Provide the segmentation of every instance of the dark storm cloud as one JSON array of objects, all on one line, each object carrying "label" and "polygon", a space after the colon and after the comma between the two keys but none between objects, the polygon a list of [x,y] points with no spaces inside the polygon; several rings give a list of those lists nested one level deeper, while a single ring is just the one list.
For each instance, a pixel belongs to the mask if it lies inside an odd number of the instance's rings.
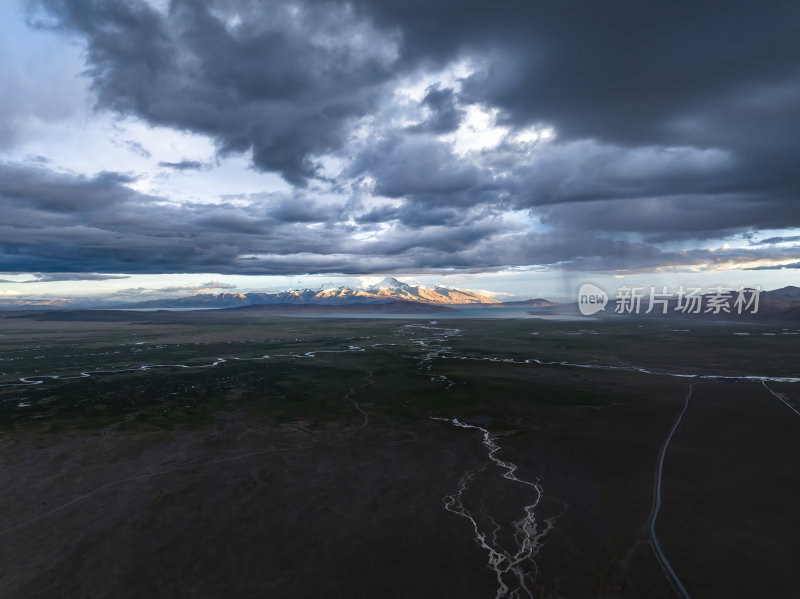
[{"label": "dark storm cloud", "polygon": [[685,147],[653,147],[627,148],[588,141],[559,143],[531,153],[523,145],[510,142],[471,158],[456,155],[449,146],[427,136],[398,137],[387,138],[365,150],[354,163],[352,174],[373,177],[376,194],[409,200],[400,206],[378,208],[363,217],[363,222],[376,222],[381,219],[399,219],[407,225],[444,224],[446,219],[454,226],[458,226],[467,206],[483,206],[489,210],[530,209],[542,222],[568,230],[588,230],[642,233],[654,242],[682,239],[703,239],[752,230],[800,226],[800,204],[790,189],[756,188],[741,171],[743,162],[726,150]]},{"label": "dark storm cloud", "polygon": [[395,198],[420,194],[432,194],[438,196],[445,196],[474,188],[479,183],[479,171],[474,165],[458,159],[447,146],[428,136],[394,136],[368,148],[350,170],[353,175],[368,173],[376,179],[376,192],[381,195]]},{"label": "dark storm cloud", "polygon": [[800,236],[775,236],[758,241],[753,243],[756,245],[773,244],[779,243],[796,242],[800,242]]},{"label": "dark storm cloud", "polygon": [[405,225],[412,227],[439,226],[461,226],[474,219],[475,215],[469,211],[461,210],[448,206],[444,206],[430,205],[424,202],[406,202],[396,213],[397,218]]},{"label": "dark storm cloud", "polygon": [[354,16],[346,5],[334,4],[270,2],[199,2],[179,0],[172,2],[168,13],[164,15],[142,0],[111,2],[44,0],[35,4],[57,19],[56,27],[83,36],[87,43],[87,64],[99,105],[126,114],[134,114],[156,124],[203,133],[215,138],[220,153],[252,151],[253,164],[259,169],[280,172],[287,181],[300,185],[317,172],[316,156],[341,148],[349,120],[367,114],[378,98],[377,85],[391,77],[393,32],[376,30]]},{"label": "dark storm cloud", "polygon": [[[37,0],[31,21],[75,35],[86,44],[86,67],[99,107],[159,125],[211,136],[221,155],[248,151],[257,170],[280,173],[295,189],[290,193],[205,205],[172,203],[133,192],[125,175],[105,173],[91,177],[70,177],[49,170],[0,165],[0,197],[7,217],[0,224],[2,259],[18,270],[66,270],[66,262],[94,272],[196,271],[294,273],[496,268],[519,265],[557,265],[567,269],[634,269],[755,259],[793,259],[799,249],[770,247],[767,239],[750,252],[666,251],[656,244],[800,227],[800,3],[618,3],[514,2],[492,5],[471,0],[357,0],[353,2],[173,1],[164,13],[143,1]],[[469,107],[493,113],[510,134],[489,149],[461,152],[447,135],[466,125]],[[465,61],[473,71],[461,81],[435,81],[412,101],[398,99],[398,90],[422,73],[433,76],[456,61]],[[357,197],[366,188],[382,201],[322,202],[313,193],[327,190]],[[529,214],[552,230],[534,233],[502,213],[514,210]],[[517,141],[514,134],[531,127],[554,129],[555,140]],[[346,166],[336,179],[321,171],[322,155],[338,157]],[[195,166],[186,161],[160,165],[180,171]]]},{"label": "dark storm cloud", "polygon": [[[223,150],[253,150],[256,165],[298,181],[314,173],[313,155],[341,145],[343,122],[370,110],[375,99],[368,90],[376,84],[421,65],[442,64],[463,54],[479,58],[484,67],[467,80],[464,98],[503,108],[506,121],[515,125],[542,122],[554,125],[562,139],[598,139],[627,146],[650,145],[733,147],[746,152],[758,149],[796,147],[800,115],[795,109],[800,99],[798,24],[800,5],[789,1],[763,6],[745,2],[672,2],[653,5],[630,0],[609,6],[596,3],[511,2],[489,8],[485,2],[441,0],[423,3],[404,0],[374,0],[355,2],[356,10],[336,2],[191,2],[176,0],[165,16],[141,0],[123,3],[58,0],[39,0],[63,29],[80,33],[88,41],[88,64],[101,104],[163,124],[214,135]],[[443,131],[459,122],[453,91],[433,86],[423,102],[435,113],[430,126]],[[397,38],[398,57],[389,52]]]},{"label": "dark storm cloud", "polygon": [[197,161],[187,160],[183,160],[178,162],[168,162],[162,161],[158,163],[159,166],[172,169],[179,171],[201,170],[206,166],[204,163]]},{"label": "dark storm cloud", "polygon": [[338,268],[348,261],[348,255],[360,248],[348,239],[353,230],[347,223],[328,222],[321,228],[315,222],[341,212],[341,208],[309,203],[309,213],[291,209],[301,200],[294,198],[294,205],[284,197],[276,196],[243,206],[227,204],[177,204],[162,198],[139,193],[128,187],[129,177],[106,173],[93,177],[74,176],[50,171],[44,168],[0,164],[0,211],[4,216],[0,223],[0,262],[8,272],[46,272],[60,273],[72,270],[95,273],[140,272],[239,272],[272,272],[270,259],[242,262],[242,256],[255,254],[288,258],[280,261],[280,272],[304,272],[311,256],[341,254],[334,262]]},{"label": "dark storm cloud", "polygon": [[592,141],[561,144],[539,155],[528,164],[515,164],[510,171],[518,203],[524,205],[537,205],[567,202],[669,196],[691,193],[713,194],[726,191],[733,187],[727,180],[735,176],[734,169],[737,164],[728,153],[714,149],[701,150],[687,147],[668,148],[658,147],[645,147],[632,150],[616,146],[600,145]]},{"label": "dark storm cloud", "polygon": [[[10,272],[63,273],[73,268],[92,273],[145,272],[228,272],[290,274],[305,272],[356,273],[417,269],[458,268],[496,268],[508,265],[580,260],[586,237],[567,240],[556,234],[539,236],[517,235],[521,228],[499,216],[477,211],[463,217],[459,226],[430,224],[411,226],[398,222],[394,228],[382,232],[379,225],[353,225],[348,207],[335,204],[326,205],[302,197],[271,194],[251,204],[176,204],[127,188],[128,177],[107,175],[90,178],[53,173],[41,168],[15,166],[15,179],[27,181],[29,188],[43,190],[49,201],[0,193],[0,209],[6,218],[0,223],[0,259]],[[625,244],[599,240],[591,252],[612,255],[624,254]],[[84,205],[77,199],[100,189],[115,202],[100,203],[93,200]],[[645,254],[638,248],[629,252],[631,261],[641,260]],[[40,280],[59,280],[63,276],[42,274]],[[305,202],[309,210],[291,211]],[[103,275],[87,275],[87,281]],[[66,201],[71,210],[62,209]]]},{"label": "dark storm cloud", "polygon": [[[413,65],[422,61],[445,62],[461,55],[476,56],[480,67],[465,83],[461,102],[478,102],[501,109],[501,119],[511,127],[540,123],[555,126],[560,146],[550,157],[545,154],[523,166],[513,187],[523,203],[536,204],[561,201],[715,195],[692,211],[712,231],[719,216],[722,229],[772,225],[786,217],[788,226],[799,226],[796,209],[800,188],[800,59],[800,4],[786,2],[761,5],[746,2],[590,3],[515,2],[491,6],[475,1],[420,3],[403,0],[364,1],[359,4],[380,26],[400,28],[404,41],[401,60]],[[756,202],[737,219],[723,210],[726,194],[746,192]],[[605,157],[570,150],[570,141],[607,149]],[[679,155],[654,167],[651,154],[669,149]],[[764,215],[749,222],[759,199],[765,200]],[[660,226],[657,218],[644,223],[649,230]],[[687,214],[686,227],[696,228],[696,222]]]},{"label": "dark storm cloud", "polygon": [[800,203],[743,194],[722,194],[711,196],[685,196],[640,198],[636,201],[622,200],[604,200],[589,202],[559,204],[542,208],[539,212],[544,223],[566,230],[583,231],[602,230],[610,232],[640,233],[653,242],[684,239],[705,239],[745,232],[754,228],[774,229],[789,226],[800,226]]},{"label": "dark storm cloud", "polygon": [[795,269],[800,269],[800,261],[795,263],[785,264],[781,265],[767,266],[752,267],[744,270],[772,270]]},{"label": "dark storm cloud", "polygon": [[144,158],[148,159],[152,157],[151,152],[146,149],[142,144],[133,140],[121,140],[118,142],[114,142],[115,144],[125,148]]},{"label": "dark storm cloud", "polygon": [[103,172],[93,177],[77,176],[58,173],[44,167],[35,168],[19,165],[0,163],[0,197],[11,206],[22,207],[27,206],[54,212],[66,212],[100,210],[116,204],[125,203],[137,194],[123,184],[134,181],[130,175],[112,172]]},{"label": "dark storm cloud", "polygon": [[[424,3],[405,0],[360,0],[359,6],[381,26],[399,28],[403,33],[403,60],[412,64],[430,60],[446,61],[466,52],[482,52],[487,67],[470,79],[466,92],[473,98],[505,109],[510,122],[546,122],[554,124],[563,137],[575,139],[602,139],[629,145],[727,145],[726,140],[745,136],[741,124],[729,130],[717,127],[705,128],[701,125],[727,119],[737,105],[773,125],[788,116],[796,123],[797,114],[772,116],[759,108],[789,107],[796,93],[800,47],[797,40],[800,5],[787,1],[762,6],[747,2],[692,2],[644,3],[633,0],[609,3],[508,2],[490,6],[479,0],[442,0]],[[745,126],[756,132],[760,127],[754,123]],[[790,136],[785,130],[780,135],[787,140]]]},{"label": "dark storm cloud", "polygon": [[[54,173],[43,168],[0,165],[46,195],[47,200],[0,192],[0,260],[9,272],[37,272],[37,280],[81,280],[82,276],[59,274],[73,270],[91,273],[82,280],[100,280],[106,273],[203,272],[258,274],[409,272],[434,272],[441,269],[494,270],[510,266],[555,265],[568,270],[638,270],[668,265],[721,264],[770,259],[790,260],[798,258],[800,248],[766,246],[745,250],[666,252],[644,242],[608,239],[589,231],[556,230],[545,233],[526,232],[526,226],[482,205],[452,209],[445,206],[415,223],[411,214],[422,213],[425,205],[399,200],[392,228],[384,228],[383,222],[355,224],[357,213],[370,214],[356,204],[326,204],[297,195],[265,194],[252,203],[178,204],[129,189],[129,177],[106,174],[91,178]],[[114,202],[98,203],[91,194],[114,198]],[[83,205],[78,199],[86,195],[92,200]]]},{"label": "dark storm cloud", "polygon": [[33,273],[33,279],[21,281],[17,281],[4,279],[0,279],[0,283],[32,283],[47,282],[70,281],[101,281],[131,278],[127,275],[117,275],[94,273]]},{"label": "dark storm cloud", "polygon": [[398,218],[399,209],[395,206],[390,206],[384,205],[373,208],[367,212],[358,215],[355,219],[358,224],[367,225],[392,221]]},{"label": "dark storm cloud", "polygon": [[305,196],[284,197],[268,212],[271,218],[284,223],[313,223],[336,222],[343,216],[344,207],[337,205],[323,205]]},{"label": "dark storm cloud", "polygon": [[424,122],[408,129],[413,132],[447,133],[458,128],[464,117],[464,111],[457,106],[455,91],[451,89],[432,86],[427,91],[422,103],[430,112],[429,118]]}]

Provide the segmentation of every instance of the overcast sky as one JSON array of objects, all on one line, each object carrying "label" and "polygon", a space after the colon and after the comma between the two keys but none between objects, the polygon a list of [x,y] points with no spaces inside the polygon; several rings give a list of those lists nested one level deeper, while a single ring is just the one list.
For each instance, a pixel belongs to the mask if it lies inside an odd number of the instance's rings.
[{"label": "overcast sky", "polygon": [[0,296],[7,298],[113,294],[119,298],[195,292],[316,286],[327,280],[351,284],[387,274],[523,296],[565,295],[583,281],[780,287],[798,282],[800,259],[800,2],[499,2],[387,0],[272,2],[265,0],[10,0],[0,4]]}]

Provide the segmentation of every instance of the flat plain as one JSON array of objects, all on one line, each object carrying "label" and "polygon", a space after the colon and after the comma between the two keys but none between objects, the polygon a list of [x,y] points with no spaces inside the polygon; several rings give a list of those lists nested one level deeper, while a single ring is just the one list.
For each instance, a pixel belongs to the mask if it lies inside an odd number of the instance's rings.
[{"label": "flat plain", "polygon": [[[586,597],[676,597],[684,590],[694,597],[797,597],[800,587],[793,557],[800,553],[798,501],[800,494],[800,396],[797,365],[800,331],[785,324],[628,321],[467,320],[287,318],[219,312],[83,313],[9,313],[0,318],[0,596],[7,597]],[[651,523],[664,556],[655,551]],[[657,479],[661,484],[655,519]]]}]

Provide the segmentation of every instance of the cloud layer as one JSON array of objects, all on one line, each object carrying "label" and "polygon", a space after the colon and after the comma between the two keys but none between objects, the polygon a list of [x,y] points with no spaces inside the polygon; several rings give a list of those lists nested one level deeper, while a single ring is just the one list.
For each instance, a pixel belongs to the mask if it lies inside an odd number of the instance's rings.
[{"label": "cloud layer", "polygon": [[[607,5],[531,2],[490,6],[484,2],[439,0],[423,4],[401,0],[290,2],[214,0],[160,3],[75,0],[38,0],[29,4],[28,25],[45,39],[63,39],[82,48],[90,92],[98,112],[210,138],[217,163],[165,155],[134,140],[153,172],[128,172],[126,167],[78,173],[8,151],[0,165],[0,258],[8,271],[117,273],[176,272],[263,273],[271,274],[475,271],[539,265],[575,270],[630,270],[793,263],[800,259],[797,236],[784,231],[800,228],[800,34],[800,7],[790,2],[770,5],[673,2],[657,6],[628,1]],[[222,186],[190,201],[148,189],[149,178],[189,177],[212,172],[228,158],[245,154],[256,172],[277,174],[289,185],[230,195]],[[0,102],[0,131],[8,131],[8,143],[24,148],[25,129],[20,125],[21,95],[10,111]],[[40,97],[42,118],[61,113]],[[785,243],[757,243],[751,239],[781,236]]]}]

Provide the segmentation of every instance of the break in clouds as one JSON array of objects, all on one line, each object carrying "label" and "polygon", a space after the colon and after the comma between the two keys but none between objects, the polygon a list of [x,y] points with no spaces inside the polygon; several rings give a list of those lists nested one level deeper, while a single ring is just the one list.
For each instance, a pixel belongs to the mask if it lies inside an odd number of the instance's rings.
[{"label": "break in clouds", "polygon": [[[338,2],[38,0],[20,6],[19,28],[3,44],[40,44],[78,49],[72,78],[54,74],[43,59],[22,73],[8,52],[0,66],[12,83],[0,101],[0,129],[4,137],[0,167],[0,257],[7,271],[112,273],[201,272],[260,274],[485,271],[531,265],[573,270],[644,270],[668,267],[796,266],[800,257],[799,237],[785,232],[800,227],[800,34],[800,7],[792,2],[759,7],[753,3],[624,3],[613,11],[601,3],[514,2],[494,6],[484,2],[381,0]],[[72,121],[126,120],[211,141],[208,156],[174,156],[146,139],[117,139],[143,167],[66,168],[48,156],[28,154],[31,124]],[[245,192],[231,190],[225,164],[243,156],[264,181]],[[169,180],[203,176],[212,183],[181,197],[170,192]]]}]

